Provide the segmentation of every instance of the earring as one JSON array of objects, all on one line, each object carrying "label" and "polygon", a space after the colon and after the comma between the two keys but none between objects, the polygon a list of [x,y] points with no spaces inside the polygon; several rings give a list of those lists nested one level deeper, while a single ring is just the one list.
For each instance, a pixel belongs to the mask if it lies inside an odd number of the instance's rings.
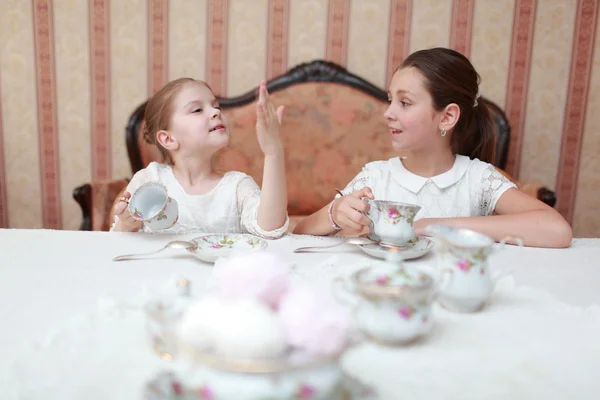
[{"label": "earring", "polygon": [[442,128],[441,133],[440,133],[443,138],[445,136],[447,132],[446,132],[445,128]]}]

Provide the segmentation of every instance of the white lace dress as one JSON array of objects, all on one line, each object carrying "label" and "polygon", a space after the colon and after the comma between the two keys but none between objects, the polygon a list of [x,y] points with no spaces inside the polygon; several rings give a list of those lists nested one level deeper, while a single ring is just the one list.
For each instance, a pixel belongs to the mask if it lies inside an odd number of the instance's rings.
[{"label": "white lace dress", "polygon": [[[144,224],[142,230],[146,232],[165,232],[177,234],[196,233],[249,233],[267,239],[275,239],[280,237],[286,232],[289,222],[287,217],[283,226],[273,231],[265,231],[257,223],[260,198],[260,189],[253,178],[241,172],[233,171],[227,172],[215,187],[208,193],[201,195],[191,195],[186,193],[173,174],[172,167],[168,165],[152,162],[146,168],[139,171],[135,174],[128,185],[126,190],[132,194],[143,184],[150,181],[161,182],[167,189],[169,196],[178,202],[179,215],[177,223],[171,228],[158,231],[152,231]],[[110,230],[114,230],[114,224]]]},{"label": "white lace dress", "polygon": [[406,169],[398,157],[383,161],[377,161],[366,164],[363,169],[346,187],[342,192],[348,194],[365,186],[371,188],[376,199],[403,202],[422,206],[415,219],[432,218],[485,216],[493,213],[498,200],[504,192],[517,186],[501,174],[493,165],[476,159],[472,160],[465,156],[457,155],[453,167],[445,173],[429,178],[422,177],[414,174]]}]

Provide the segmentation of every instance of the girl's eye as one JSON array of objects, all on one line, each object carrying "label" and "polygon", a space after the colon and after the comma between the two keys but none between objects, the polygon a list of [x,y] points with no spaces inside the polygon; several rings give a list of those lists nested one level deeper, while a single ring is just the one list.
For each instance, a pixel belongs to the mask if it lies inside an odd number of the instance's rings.
[{"label": "girl's eye", "polygon": [[410,104],[405,101],[401,101],[402,106],[405,107],[409,105]]},{"label": "girl's eye", "polygon": [[195,109],[191,112],[195,113],[198,113],[204,111],[200,108],[196,108],[198,109]]},{"label": "girl's eye", "polygon": [[391,97],[390,99],[389,97],[387,100],[388,103],[391,103],[392,101]]},{"label": "girl's eye", "polygon": [[219,105],[215,105],[214,108],[217,109],[221,110],[221,106]]}]

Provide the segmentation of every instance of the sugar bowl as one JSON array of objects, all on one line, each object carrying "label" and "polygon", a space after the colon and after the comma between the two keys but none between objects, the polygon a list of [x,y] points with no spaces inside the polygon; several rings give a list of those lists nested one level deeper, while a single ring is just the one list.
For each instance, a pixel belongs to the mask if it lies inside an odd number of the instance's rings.
[{"label": "sugar bowl", "polygon": [[436,289],[434,280],[428,273],[413,267],[390,262],[362,269],[356,272],[347,279],[338,278],[334,283],[334,292],[340,300],[352,305],[354,310],[354,318],[358,329],[370,339],[376,342],[387,345],[397,345],[408,344],[425,335],[429,332],[432,326],[432,306],[435,296]]}]

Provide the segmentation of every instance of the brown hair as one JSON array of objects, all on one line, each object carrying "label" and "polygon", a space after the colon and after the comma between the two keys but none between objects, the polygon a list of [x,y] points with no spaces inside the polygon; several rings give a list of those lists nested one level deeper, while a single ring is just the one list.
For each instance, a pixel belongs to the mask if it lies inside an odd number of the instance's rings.
[{"label": "brown hair", "polygon": [[405,59],[399,69],[410,67],[418,69],[425,78],[425,85],[433,100],[433,105],[436,111],[442,111],[448,104],[455,103],[460,107],[460,117],[452,132],[451,143],[453,152],[482,160],[490,163],[494,163],[496,137],[494,124],[489,109],[483,100],[478,99],[478,92],[480,77],[469,60],[463,55],[453,50],[445,48],[432,48],[414,52]]},{"label": "brown hair", "polygon": [[163,87],[153,96],[149,100],[145,108],[143,136],[145,142],[156,146],[159,150],[163,159],[161,161],[172,165],[174,162],[170,154],[157,140],[156,134],[162,130],[169,130],[173,113],[173,103],[175,97],[182,87],[189,83],[202,84],[207,85],[203,81],[192,79],[194,78],[180,78],[170,82]]}]

